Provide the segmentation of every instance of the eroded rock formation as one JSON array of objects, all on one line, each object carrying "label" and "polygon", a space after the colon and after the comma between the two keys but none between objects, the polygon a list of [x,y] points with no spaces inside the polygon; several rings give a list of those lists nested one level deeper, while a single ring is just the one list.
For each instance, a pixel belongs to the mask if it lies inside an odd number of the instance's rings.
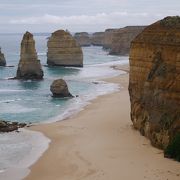
[{"label": "eroded rock formation", "polygon": [[37,53],[35,47],[35,40],[34,42],[33,36],[30,32],[26,32],[23,37],[21,44],[21,48],[20,61],[19,61],[17,73],[16,78],[19,79],[42,79],[43,77],[43,71],[40,62],[40,60],[38,60]]},{"label": "eroded rock formation", "polygon": [[91,37],[91,44],[95,46],[103,46],[104,38],[104,32],[96,32],[92,34]]},{"label": "eroded rock formation", "polygon": [[110,54],[115,55],[128,55],[129,53],[131,41],[140,33],[142,32],[142,30],[146,27],[142,26],[129,26],[116,30],[113,34],[112,41],[110,50]]},{"label": "eroded rock formation", "polygon": [[104,35],[103,45],[103,49],[111,50],[110,49],[112,48],[112,44],[114,33],[118,30],[116,29],[106,29]]},{"label": "eroded rock formation", "polygon": [[56,79],[58,80],[54,80],[50,87],[50,91],[52,92],[54,98],[55,97],[73,97],[70,93],[68,89],[67,83],[62,79]]},{"label": "eroded rock formation", "polygon": [[51,66],[71,66],[82,67],[83,65],[83,54],[82,50],[80,46],[72,36],[69,32],[63,30],[59,30],[52,33],[52,34],[48,41],[48,47],[47,60],[47,64]]},{"label": "eroded rock formation", "polygon": [[82,46],[91,46],[91,43],[89,34],[86,32],[81,32],[79,33],[75,33],[74,37],[81,47]]},{"label": "eroded rock formation", "polygon": [[149,26],[132,41],[130,53],[130,76],[129,89],[131,104],[131,118],[135,128],[139,130],[142,134],[149,138],[154,146],[165,149],[168,145],[180,132],[180,17],[168,17]]},{"label": "eroded rock formation", "polygon": [[1,47],[0,50],[0,66],[6,66],[6,61],[3,53],[1,51]]}]

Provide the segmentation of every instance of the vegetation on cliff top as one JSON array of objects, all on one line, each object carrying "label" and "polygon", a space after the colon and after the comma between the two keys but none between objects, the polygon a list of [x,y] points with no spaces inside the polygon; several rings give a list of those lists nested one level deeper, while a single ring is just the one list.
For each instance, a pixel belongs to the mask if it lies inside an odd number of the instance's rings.
[{"label": "vegetation on cliff top", "polygon": [[160,24],[165,27],[174,27],[178,28],[176,27],[180,28],[180,16],[169,16],[160,21]]}]

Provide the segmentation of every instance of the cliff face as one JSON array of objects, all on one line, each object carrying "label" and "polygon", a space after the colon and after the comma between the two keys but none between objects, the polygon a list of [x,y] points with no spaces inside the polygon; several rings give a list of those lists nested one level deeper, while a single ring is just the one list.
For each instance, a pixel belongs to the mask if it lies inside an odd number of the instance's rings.
[{"label": "cliff face", "polygon": [[70,33],[63,30],[59,30],[53,33],[52,34],[48,41],[48,47],[47,60],[47,64],[53,66],[73,66],[82,67],[83,65],[83,55],[82,50],[80,46],[76,41],[71,35]]},{"label": "cliff face", "polygon": [[93,33],[90,39],[91,39],[91,44],[97,46],[103,46],[104,38],[104,32],[96,32],[94,33]]},{"label": "cliff face", "polygon": [[91,43],[89,34],[86,32],[82,32],[78,33],[75,33],[74,37],[77,42],[78,42],[80,46],[91,46]]},{"label": "cliff face", "polygon": [[16,78],[19,79],[42,79],[43,77],[43,73],[41,65],[39,60],[38,59],[35,47],[35,42],[31,33],[27,32],[26,32],[23,37],[21,44],[21,48],[20,61],[19,61],[17,73]]},{"label": "cliff face", "polygon": [[6,66],[6,61],[3,53],[1,51],[1,47],[0,50],[0,66]]},{"label": "cliff face", "polygon": [[180,17],[168,17],[149,26],[132,41],[130,53],[130,74],[129,89],[131,104],[131,118],[135,128],[139,130],[142,134],[149,138],[154,146],[165,149],[175,136],[180,133]]},{"label": "cliff face", "polygon": [[107,29],[106,31],[105,29],[103,44],[103,49],[111,49],[112,47],[112,42],[114,34],[117,30],[118,29]]},{"label": "cliff face", "polygon": [[129,53],[131,41],[140,33],[142,32],[142,30],[146,27],[142,26],[126,26],[128,27],[122,28],[117,30],[113,33],[112,42],[110,53],[110,54],[115,55],[128,55]]}]

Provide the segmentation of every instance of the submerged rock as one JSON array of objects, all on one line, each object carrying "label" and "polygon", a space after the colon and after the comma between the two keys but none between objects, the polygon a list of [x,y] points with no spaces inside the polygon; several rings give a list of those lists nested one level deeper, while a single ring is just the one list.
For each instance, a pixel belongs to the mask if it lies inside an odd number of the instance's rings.
[{"label": "submerged rock", "polygon": [[74,37],[77,42],[78,42],[80,46],[91,46],[91,43],[89,34],[86,32],[82,32],[78,33],[75,33]]},{"label": "submerged rock", "polygon": [[150,139],[152,144],[156,147],[166,149],[166,148],[180,132],[180,17],[168,17],[149,26],[140,34],[134,39],[131,45],[130,56],[130,76],[129,89],[131,104],[131,117],[134,127],[140,131],[142,135],[144,135]]},{"label": "submerged rock", "polygon": [[19,61],[17,73],[16,78],[19,79],[42,79],[43,77],[43,71],[40,62],[40,60],[38,60],[37,53],[35,47],[35,42],[31,33],[27,32],[26,32],[23,37],[21,44],[21,48],[20,61]]},{"label": "submerged rock", "polygon": [[72,36],[69,32],[63,30],[59,30],[52,33],[52,34],[48,41],[48,47],[47,60],[47,64],[51,66],[69,66],[82,67],[83,65],[83,54],[82,50],[80,46]]},{"label": "submerged rock", "polygon": [[53,97],[73,97],[70,93],[68,89],[67,83],[62,79],[58,79],[54,81],[53,81],[52,85],[51,83],[50,89],[53,95]]},{"label": "submerged rock", "polygon": [[1,47],[0,50],[0,66],[6,66],[6,61],[3,53],[1,51]]},{"label": "submerged rock", "polygon": [[0,120],[0,133],[7,132],[17,131],[19,129],[17,128],[22,128],[26,126],[26,124],[25,123],[11,122],[4,121]]}]

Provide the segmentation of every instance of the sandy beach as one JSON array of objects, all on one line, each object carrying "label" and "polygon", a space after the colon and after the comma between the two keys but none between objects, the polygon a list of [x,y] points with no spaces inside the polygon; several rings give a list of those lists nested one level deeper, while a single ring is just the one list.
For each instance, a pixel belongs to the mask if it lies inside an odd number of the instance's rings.
[{"label": "sandy beach", "polygon": [[[127,74],[108,79],[107,81],[120,84],[121,89],[115,93],[99,97],[91,102],[85,109],[76,115],[66,120],[48,124],[43,124],[31,127],[29,129],[41,132],[51,140],[49,148],[35,164],[30,168],[31,172],[28,177],[24,178],[27,180],[104,180],[140,180],[144,179],[153,180],[180,180],[180,164],[172,160],[163,157],[163,152],[151,146],[148,139],[140,135],[138,131],[134,130],[130,118],[130,106],[128,90],[128,72]],[[123,66],[119,67],[119,69],[123,69],[127,71],[127,67]]]}]

